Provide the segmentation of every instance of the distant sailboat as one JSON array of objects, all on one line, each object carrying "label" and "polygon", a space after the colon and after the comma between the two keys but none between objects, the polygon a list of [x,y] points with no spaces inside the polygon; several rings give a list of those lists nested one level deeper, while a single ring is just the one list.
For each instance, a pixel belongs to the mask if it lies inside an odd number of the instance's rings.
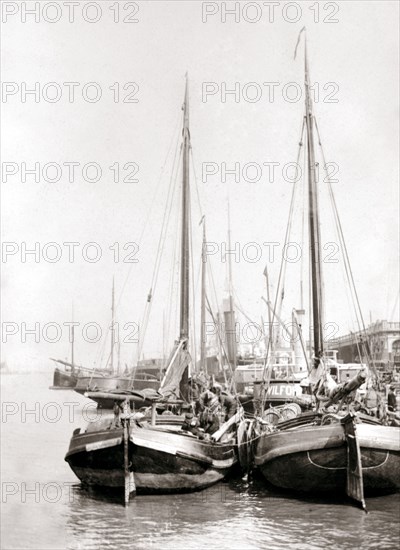
[{"label": "distant sailboat", "polygon": [[110,349],[109,361],[107,361],[107,367],[109,363],[109,368],[94,370],[89,374],[83,374],[78,377],[76,385],[74,389],[77,393],[84,394],[89,391],[99,391],[122,390],[128,389],[131,384],[131,377],[122,375],[118,372],[115,371],[114,357],[115,339],[114,329],[115,317],[115,292],[114,279],[113,277],[112,288],[111,304]]},{"label": "distant sailboat", "polygon": [[72,324],[71,331],[71,362],[51,358],[57,365],[54,370],[53,379],[53,386],[49,389],[72,389],[76,386],[78,379],[79,373],[83,372],[82,371],[82,367],[76,367],[74,360],[74,342],[75,344],[74,329],[75,328]]},{"label": "distant sailboat", "polygon": [[101,392],[117,391],[127,391],[133,388],[139,391],[148,387],[159,388],[160,370],[159,365],[155,366],[156,360],[138,362],[134,369],[126,369],[124,373],[121,373],[119,356],[117,369],[115,368],[114,349],[117,344],[118,357],[120,353],[120,343],[115,342],[114,328],[115,316],[115,292],[113,279],[111,311],[112,313],[110,330],[111,338],[110,353],[106,368],[98,369],[78,366],[74,359],[74,351],[75,339],[74,326],[71,327],[71,360],[67,361],[51,358],[57,365],[54,370],[53,379],[53,385],[49,389],[71,389],[84,396],[88,392],[92,393],[91,399],[97,402],[100,407],[107,408],[112,408],[113,400],[101,397]]},{"label": "distant sailboat", "polygon": [[8,374],[10,373],[10,369],[9,369],[6,361],[2,361],[0,364],[0,373],[3,374]]}]

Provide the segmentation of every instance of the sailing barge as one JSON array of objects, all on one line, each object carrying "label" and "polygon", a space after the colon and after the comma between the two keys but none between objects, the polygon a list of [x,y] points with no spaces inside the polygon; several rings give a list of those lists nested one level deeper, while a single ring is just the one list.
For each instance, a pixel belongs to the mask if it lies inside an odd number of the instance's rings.
[{"label": "sailing barge", "polygon": [[[210,441],[201,440],[189,433],[184,433],[181,429],[183,419],[179,417],[162,417],[155,423],[136,421],[130,426],[128,450],[130,465],[137,493],[157,492],[161,493],[193,491],[203,489],[223,479],[237,461],[234,450],[235,432],[233,422],[227,427],[229,431],[217,432]],[[84,433],[79,433],[79,429],[75,431],[65,459],[79,479],[86,485],[106,487],[124,487],[125,477],[123,466],[124,462],[124,436],[122,428],[109,429],[112,417],[103,417],[100,423],[91,423]]]},{"label": "sailing barge", "polygon": [[129,494],[134,491],[141,492],[176,492],[200,490],[223,479],[237,461],[235,452],[237,426],[241,417],[241,411],[227,421],[212,435],[202,438],[182,430],[183,416],[173,414],[157,416],[157,407],[174,405],[183,410],[190,410],[189,395],[188,371],[191,360],[188,347],[189,339],[189,271],[190,267],[189,248],[189,207],[189,160],[190,144],[188,83],[186,79],[185,97],[183,106],[182,183],[180,278],[180,334],[173,350],[157,395],[153,395],[151,421],[139,413],[133,414],[129,412],[128,402],[137,400],[137,395],[108,393],[108,397],[125,403],[125,411],[122,417],[123,428],[113,425],[112,416],[102,415],[102,419],[88,425],[85,431],[75,430],[65,459],[80,480],[85,484],[104,487],[125,487],[125,502],[129,501]]},{"label": "sailing barge", "polygon": [[[265,478],[275,486],[296,491],[328,493],[335,495],[339,492],[345,492],[349,473],[357,470],[357,456],[361,463],[362,470],[358,474],[362,479],[363,489],[367,495],[395,492],[400,489],[400,451],[399,428],[388,426],[382,426],[380,422],[373,422],[371,417],[359,417],[359,423],[352,417],[337,418],[332,424],[332,415],[313,414],[307,417],[301,416],[294,420],[280,424],[277,432],[260,436],[254,459]],[[352,437],[354,445],[358,444],[359,450],[352,449],[348,444]],[[346,423],[347,422],[354,434],[347,434]]]},{"label": "sailing barge", "polygon": [[[320,411],[300,414],[296,418],[273,425],[260,419],[257,428],[259,436],[255,447],[254,462],[268,481],[277,487],[304,492],[323,492],[334,496],[345,493],[365,508],[364,493],[386,493],[400,490],[400,428],[387,425],[382,406],[380,418],[350,411],[349,403],[364,379],[361,373],[345,384],[336,385],[330,376],[327,366],[327,353],[324,349],[323,324],[322,259],[314,145],[314,130],[318,133],[310,93],[310,80],[306,44],[305,49],[305,75],[306,109],[303,128],[306,132],[308,176],[308,219],[309,225],[312,313],[314,364],[309,371]],[[344,253],[346,272],[351,275],[351,269],[331,186],[328,180],[340,245]],[[357,313],[360,325],[364,326],[352,275],[348,277],[352,294],[356,297]],[[335,413],[329,412],[329,406],[337,405]],[[347,403],[348,414],[344,414],[342,408]],[[374,374],[374,367],[372,362],[371,369]],[[374,382],[379,383],[377,375]]]}]

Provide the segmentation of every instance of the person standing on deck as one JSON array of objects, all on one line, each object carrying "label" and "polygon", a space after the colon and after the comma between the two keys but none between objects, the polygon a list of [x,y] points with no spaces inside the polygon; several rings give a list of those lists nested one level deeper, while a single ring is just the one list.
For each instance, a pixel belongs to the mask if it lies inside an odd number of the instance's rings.
[{"label": "person standing on deck", "polygon": [[218,397],[213,391],[209,390],[205,390],[205,391],[201,393],[198,400],[196,404],[196,413],[205,411],[205,409],[209,409],[212,413],[217,409],[218,405]]},{"label": "person standing on deck", "polygon": [[120,428],[121,426],[120,419],[120,415],[122,411],[123,413],[123,408],[121,404],[116,400],[114,400],[113,410],[114,416],[113,420],[110,426],[110,429],[116,428]]},{"label": "person standing on deck", "polygon": [[376,389],[375,390],[372,386],[368,386],[366,393],[363,399],[363,405],[366,410],[367,414],[374,416],[378,416],[378,410],[380,401],[380,397]]},{"label": "person standing on deck", "polygon": [[219,401],[217,396],[212,390],[206,390],[202,392],[195,406],[196,414],[200,414],[200,427],[203,428],[206,433],[211,434],[218,430],[219,426],[219,418],[217,414],[217,411],[219,407]]},{"label": "person standing on deck", "polygon": [[225,421],[229,420],[233,416],[237,413],[237,401],[231,394],[227,393],[222,393],[222,388],[219,386],[215,386],[213,389],[217,397],[220,404],[225,410]]},{"label": "person standing on deck", "polygon": [[395,388],[392,384],[389,388],[388,397],[387,395],[388,410],[392,412],[396,412],[397,408],[397,401],[396,397]]}]

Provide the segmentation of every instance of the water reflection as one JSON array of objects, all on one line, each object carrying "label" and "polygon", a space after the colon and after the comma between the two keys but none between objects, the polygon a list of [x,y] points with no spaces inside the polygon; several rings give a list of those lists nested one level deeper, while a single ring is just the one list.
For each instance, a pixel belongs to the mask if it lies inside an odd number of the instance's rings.
[{"label": "water reflection", "polygon": [[[9,496],[2,502],[2,547],[8,549],[91,550],[106,549],[131,550],[156,549],[187,550],[211,547],[221,549],[308,549],[335,548],[348,549],[399,548],[400,495],[367,499],[368,514],[347,503],[344,499],[328,501],[324,499],[297,497],[273,490],[260,479],[244,481],[239,477],[219,484],[199,493],[161,496],[157,495],[139,496],[124,509],[122,491],[99,491],[83,489],[64,460],[73,428],[86,424],[80,416],[81,409],[75,408],[77,415],[71,423],[65,403],[79,401],[81,407],[86,401],[70,392],[48,392],[52,377],[37,376],[22,377],[8,376],[1,379],[3,401],[15,401],[15,390],[18,385],[18,398],[25,401],[32,409],[32,403],[39,402],[41,411],[48,401],[61,403],[63,413],[57,423],[36,421],[35,415],[29,415],[24,423],[20,414],[11,415],[2,425],[2,435],[7,444],[2,446],[2,482],[18,483],[18,493]],[[23,499],[21,491],[24,482],[30,489],[38,484],[38,498],[32,494]],[[58,499],[48,489],[51,483],[58,483],[62,490]]]},{"label": "water reflection", "polygon": [[106,493],[74,487],[67,521],[69,549],[83,548],[96,549],[104,538],[109,542],[101,547],[129,548],[198,549],[212,544],[215,548],[247,549],[268,548],[306,548],[310,549],[331,548],[398,548],[398,528],[399,500],[396,495],[368,501],[370,510],[369,514],[344,502],[312,498],[308,499],[290,498],[265,489],[258,479],[245,484],[238,478],[217,485],[199,493],[163,496],[156,495],[140,496],[133,500],[125,510],[122,505],[122,494],[114,491]]}]

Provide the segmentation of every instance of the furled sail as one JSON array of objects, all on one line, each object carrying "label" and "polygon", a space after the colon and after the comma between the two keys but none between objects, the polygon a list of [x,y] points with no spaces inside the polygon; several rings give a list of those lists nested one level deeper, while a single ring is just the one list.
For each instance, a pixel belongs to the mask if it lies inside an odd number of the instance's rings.
[{"label": "furled sail", "polygon": [[186,348],[186,340],[180,340],[175,346],[169,361],[160,387],[159,392],[165,399],[169,399],[173,398],[177,399],[181,398],[180,391],[180,383],[185,371],[191,363],[191,358],[190,354]]}]

